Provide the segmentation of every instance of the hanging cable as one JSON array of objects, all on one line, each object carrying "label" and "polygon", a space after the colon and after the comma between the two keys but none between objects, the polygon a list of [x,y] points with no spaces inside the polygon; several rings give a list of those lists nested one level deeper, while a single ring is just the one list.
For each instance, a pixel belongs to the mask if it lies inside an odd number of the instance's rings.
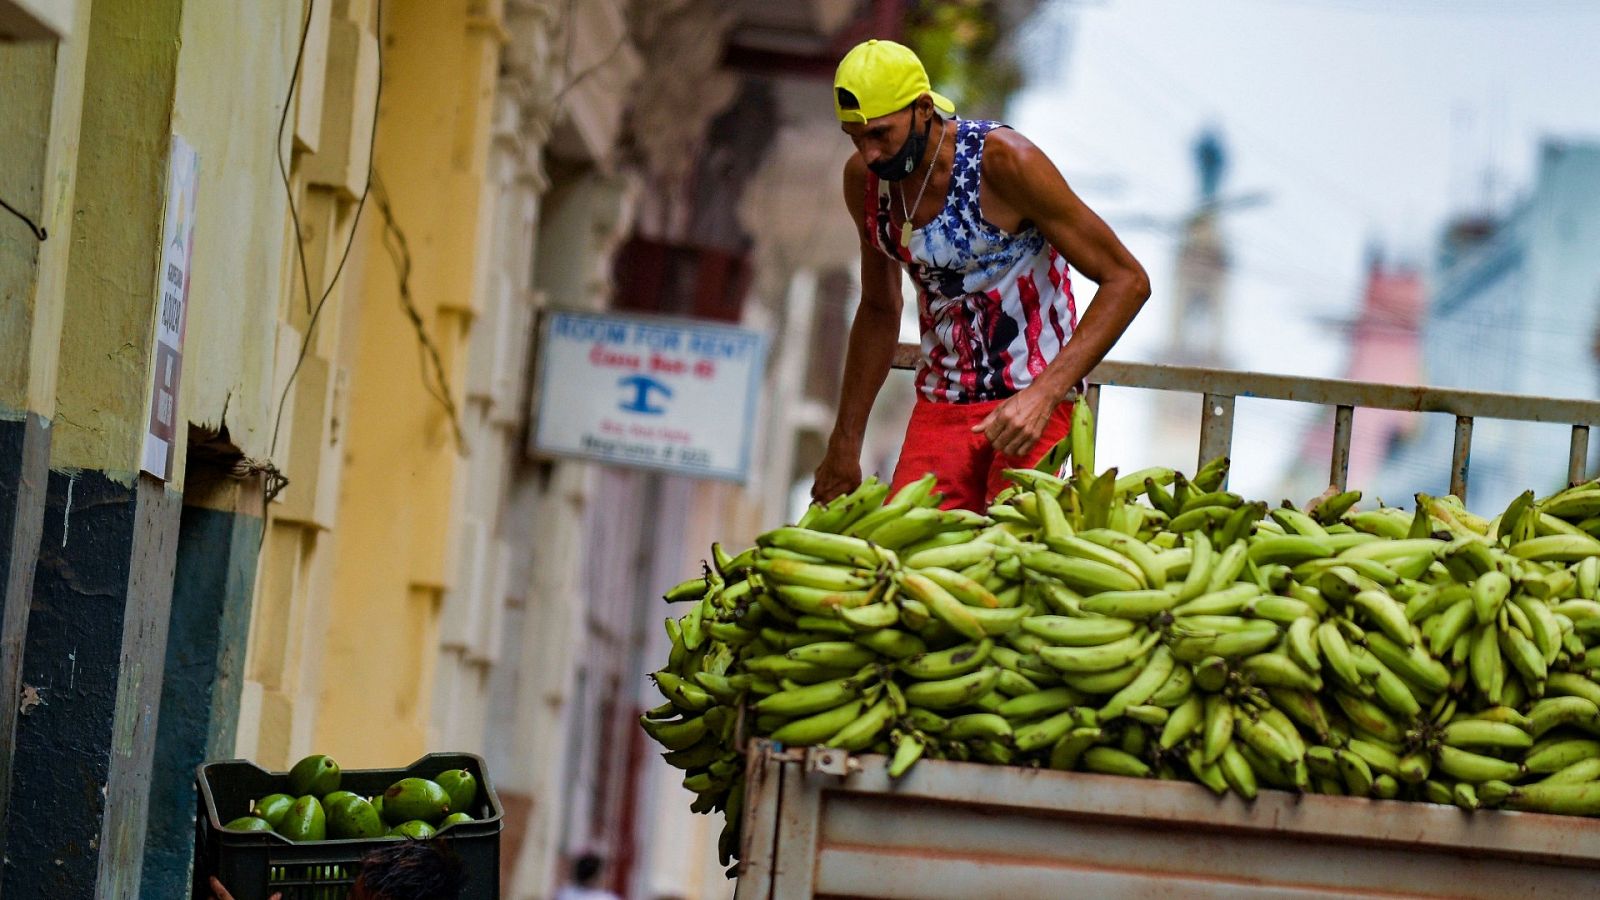
[{"label": "hanging cable", "polygon": [[[378,0],[375,10],[376,58],[377,77],[374,94],[372,123],[369,138],[367,177],[353,214],[346,243],[336,267],[326,287],[310,310],[311,314],[295,363],[280,395],[268,456],[274,455],[289,394],[310,348],[317,323],[352,251],[362,213],[372,186],[378,117],[383,87],[383,16],[384,0]],[[293,189],[281,156],[282,134],[296,83],[315,0],[308,0],[306,21],[301,34],[300,45],[279,130],[279,160],[295,232],[295,247],[308,304],[311,294],[310,282],[303,244],[303,236],[296,209]]]},{"label": "hanging cable", "polygon": [[41,242],[45,241],[48,236],[46,229],[37,224],[29,217],[8,203],[0,197],[0,206],[27,225],[36,239]]},{"label": "hanging cable", "polygon": [[289,210],[294,228],[298,263],[303,285],[303,292],[309,313],[311,306],[311,291],[309,273],[302,246],[303,234],[289,172],[283,153],[283,137],[298,82],[309,31],[314,12],[315,0],[308,0],[289,84],[276,134],[275,157],[287,196]]},{"label": "hanging cable", "polygon": [[428,334],[420,312],[410,293],[409,278],[412,266],[407,239],[398,224],[381,178],[374,169],[372,175],[374,199],[384,224],[383,243],[397,269],[399,301],[418,339],[419,355],[423,357],[423,385],[425,390],[445,411],[458,451],[464,453],[466,446],[459,413],[438,346]]}]

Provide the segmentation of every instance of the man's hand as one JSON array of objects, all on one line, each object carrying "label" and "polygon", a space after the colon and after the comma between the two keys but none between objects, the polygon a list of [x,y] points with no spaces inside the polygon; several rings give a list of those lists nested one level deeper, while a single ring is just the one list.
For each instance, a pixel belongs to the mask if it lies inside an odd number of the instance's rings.
[{"label": "man's hand", "polygon": [[[233,896],[220,881],[217,877],[211,875],[209,882],[212,892],[212,900],[234,900]],[[282,896],[281,892],[271,894],[268,900],[281,900]]]},{"label": "man's hand", "polygon": [[998,452],[1011,456],[1022,456],[1030,451],[1040,440],[1050,419],[1060,403],[1037,383],[1008,398],[995,407],[984,420],[972,428],[973,433],[983,433]]},{"label": "man's hand", "polygon": [[859,460],[859,450],[848,452],[835,449],[830,445],[816,471],[812,491],[812,498],[815,503],[824,504],[853,490],[860,485],[862,478]]}]

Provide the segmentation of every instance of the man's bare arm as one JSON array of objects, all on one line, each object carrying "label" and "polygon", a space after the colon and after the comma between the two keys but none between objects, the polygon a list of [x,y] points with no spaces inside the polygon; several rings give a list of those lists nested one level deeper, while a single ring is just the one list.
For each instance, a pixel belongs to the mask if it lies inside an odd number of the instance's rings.
[{"label": "man's bare arm", "polygon": [[853,156],[846,166],[843,180],[846,205],[861,236],[861,299],[851,328],[835,425],[822,464],[817,468],[812,492],[814,501],[825,502],[856,487],[861,481],[860,454],[868,416],[890,368],[898,338],[903,300],[899,265],[871,246],[865,228],[866,169],[859,156]]},{"label": "man's bare arm", "polygon": [[1078,198],[1049,158],[1026,138],[1007,129],[996,129],[986,140],[983,165],[984,183],[1025,220],[1032,221],[1072,267],[1098,284],[1098,293],[1072,337],[1029,387],[1002,404],[975,431],[983,431],[998,450],[1015,455],[1026,453],[1038,439],[1055,408],[1111,350],[1150,295],[1150,284],[1143,268],[1100,217]]}]

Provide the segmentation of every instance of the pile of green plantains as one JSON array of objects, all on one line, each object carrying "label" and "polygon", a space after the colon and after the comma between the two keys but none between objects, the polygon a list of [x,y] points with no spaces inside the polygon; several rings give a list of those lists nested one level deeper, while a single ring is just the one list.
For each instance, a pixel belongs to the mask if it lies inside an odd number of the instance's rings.
[{"label": "pile of green plantains", "polygon": [[1527,491],[1492,521],[1470,514],[1456,498],[1418,495],[1415,511],[1386,507],[1356,511],[1357,491],[1326,497],[1305,511],[1253,502],[1225,490],[1226,459],[1206,465],[1191,479],[1168,469],[1093,474],[1091,426],[1082,403],[1069,444],[1075,474],[1057,478],[1062,459],[1007,473],[1012,483],[986,514],[939,510],[931,476],[894,494],[876,480],[758,539],[758,546],[731,556],[715,546],[704,576],[673,587],[666,601],[689,604],[687,616],[665,622],[673,650],[654,680],[669,702],[644,714],[642,725],[686,774],[695,812],[727,811],[720,854],[736,857],[745,738],[886,754],[896,778],[923,757],[1196,781],[1250,799],[1260,788],[1590,815],[1600,811],[1600,620],[1600,480],[1537,501]]}]

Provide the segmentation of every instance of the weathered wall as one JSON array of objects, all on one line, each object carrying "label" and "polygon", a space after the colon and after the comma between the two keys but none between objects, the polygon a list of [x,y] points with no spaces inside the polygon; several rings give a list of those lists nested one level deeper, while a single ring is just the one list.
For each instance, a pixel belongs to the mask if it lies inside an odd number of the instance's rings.
[{"label": "weathered wall", "polygon": [[[260,478],[231,478],[227,472],[236,456],[267,457],[278,399],[274,378],[275,335],[288,243],[286,197],[273,152],[301,26],[300,9],[286,4],[233,4],[188,0],[182,13],[170,129],[192,147],[198,157],[195,226],[178,421],[200,427],[208,446],[200,458],[181,439],[175,453],[173,485],[185,493],[181,523],[177,529],[169,630],[150,788],[141,896],[175,896],[187,888],[193,844],[193,768],[205,759],[232,756],[264,503]],[[296,129],[291,128],[283,149],[286,157]]]},{"label": "weathered wall", "polygon": [[44,229],[47,238],[40,243],[26,224],[8,216],[0,226],[0,845],[4,844],[4,812],[8,805],[23,651],[46,494],[51,420],[55,406],[55,373],[60,341],[83,85],[87,54],[86,31],[91,2],[82,0],[68,23],[80,38],[65,45],[19,43],[0,47],[0,117],[8,126],[0,131],[0,195]]},{"label": "weathered wall", "polygon": [[200,182],[196,197],[196,232],[184,350],[180,421],[227,428],[232,442],[250,456],[266,456],[276,395],[272,390],[273,334],[282,282],[288,207],[274,156],[275,138],[299,33],[300,17],[294,4],[189,1],[181,23],[181,49],[171,125],[198,153]]},{"label": "weathered wall", "polygon": [[[55,415],[43,531],[23,652],[23,694],[42,701],[19,718],[9,800],[4,890],[16,896],[136,896],[142,850],[143,825],[163,660],[178,504],[172,488],[134,474],[146,411],[170,112],[178,48],[179,0],[135,3],[108,1],[93,5],[93,17],[81,33],[86,59],[71,225],[57,233],[68,245]],[[42,867],[36,861],[60,858],[60,866]]]},{"label": "weathered wall", "polygon": [[150,383],[148,373],[153,342],[161,224],[178,44],[177,37],[181,0],[152,0],[142,3],[97,3],[87,32],[89,48],[77,173],[75,216],[71,237],[75,249],[65,282],[68,302],[61,332],[52,467],[100,469],[119,482],[131,486],[137,470]]},{"label": "weathered wall", "polygon": [[[282,215],[275,224],[284,237],[276,257],[262,258],[276,289],[265,298],[271,314],[261,313],[252,352],[270,360],[271,383],[261,417],[248,412],[236,424],[231,407],[226,423],[245,454],[267,461],[290,480],[270,505],[256,576],[245,677],[240,696],[235,752],[268,767],[284,768],[312,749],[322,677],[341,474],[346,453],[347,387],[356,347],[366,243],[352,234],[377,217],[372,203],[363,203],[377,94],[379,55],[376,0],[291,3],[284,67],[292,65],[304,23],[304,48],[280,150],[289,177],[287,192],[277,162],[269,156],[267,182],[281,196],[293,192],[293,215]],[[288,85],[281,80],[266,123],[275,139]],[[196,416],[215,415],[213,407],[227,396],[196,396]]]},{"label": "weathered wall", "polygon": [[51,43],[39,42],[0,46],[0,80],[7,88],[0,96],[0,120],[8,124],[0,133],[0,196],[57,238],[40,242],[26,224],[7,213],[0,214],[0,418],[18,418],[25,409],[49,414],[54,406],[55,359],[59,344],[62,287],[69,243],[65,234],[75,175],[74,158],[84,59],[82,43],[61,47]]},{"label": "weathered wall", "polygon": [[[382,242],[398,240],[376,216],[363,227],[367,266],[361,293],[361,327],[355,350],[346,462],[340,495],[338,555],[333,562],[324,682],[316,715],[316,746],[349,766],[408,763],[427,749],[442,594],[453,578],[450,554],[456,481],[462,469],[447,407],[430,393],[432,376],[415,327],[403,308],[399,271]],[[460,405],[471,324],[482,299],[485,174],[501,35],[498,5],[471,0],[442,0],[430,3],[397,3],[385,10],[384,91],[374,163],[397,227],[409,251],[408,295],[438,352],[453,403]]]}]

